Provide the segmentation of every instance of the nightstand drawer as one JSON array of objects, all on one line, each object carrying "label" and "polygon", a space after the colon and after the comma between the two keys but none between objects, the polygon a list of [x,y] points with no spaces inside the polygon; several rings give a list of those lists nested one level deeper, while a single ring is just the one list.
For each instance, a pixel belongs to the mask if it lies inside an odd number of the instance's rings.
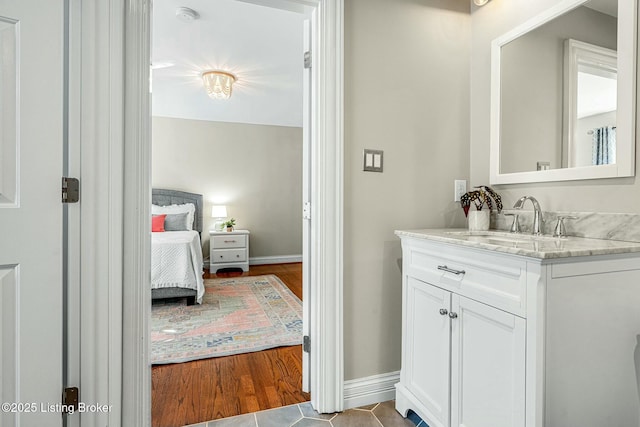
[{"label": "nightstand drawer", "polygon": [[215,263],[238,262],[246,261],[246,249],[229,249],[217,250],[217,249],[211,252],[211,262]]},{"label": "nightstand drawer", "polygon": [[213,236],[213,247],[216,249],[241,248],[244,248],[246,245],[246,235],[232,234],[228,236]]}]

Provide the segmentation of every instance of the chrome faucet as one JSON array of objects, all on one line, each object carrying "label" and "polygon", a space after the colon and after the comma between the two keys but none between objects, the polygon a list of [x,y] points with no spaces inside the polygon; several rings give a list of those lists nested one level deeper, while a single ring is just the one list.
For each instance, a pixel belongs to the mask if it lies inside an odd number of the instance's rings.
[{"label": "chrome faucet", "polygon": [[514,204],[513,209],[522,209],[523,206],[526,200],[530,200],[532,202],[534,210],[534,216],[532,234],[537,235],[542,234],[541,229],[541,223],[543,222],[542,211],[539,202],[532,196],[523,196]]}]

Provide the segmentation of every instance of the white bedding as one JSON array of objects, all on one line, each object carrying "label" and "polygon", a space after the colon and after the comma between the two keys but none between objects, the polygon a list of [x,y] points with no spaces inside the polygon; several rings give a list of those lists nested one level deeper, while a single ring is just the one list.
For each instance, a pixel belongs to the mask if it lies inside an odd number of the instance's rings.
[{"label": "white bedding", "polygon": [[187,231],[152,232],[151,257],[151,279],[152,289],[174,287],[187,288],[197,290],[197,302],[201,304],[204,293],[203,275],[203,259],[199,233],[193,230]]}]

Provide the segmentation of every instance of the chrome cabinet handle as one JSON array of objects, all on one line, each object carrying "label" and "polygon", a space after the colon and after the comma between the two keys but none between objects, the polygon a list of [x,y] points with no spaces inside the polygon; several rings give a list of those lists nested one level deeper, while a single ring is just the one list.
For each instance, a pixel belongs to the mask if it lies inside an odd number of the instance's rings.
[{"label": "chrome cabinet handle", "polygon": [[465,274],[465,270],[457,270],[449,268],[445,265],[438,265],[437,269],[443,271],[451,273],[458,275]]},{"label": "chrome cabinet handle", "polygon": [[448,310],[446,309],[440,309],[439,311],[440,315],[446,315],[448,314]]},{"label": "chrome cabinet handle", "polygon": [[454,312],[450,312],[449,315],[450,318],[453,319],[457,318],[458,316],[458,314]]}]

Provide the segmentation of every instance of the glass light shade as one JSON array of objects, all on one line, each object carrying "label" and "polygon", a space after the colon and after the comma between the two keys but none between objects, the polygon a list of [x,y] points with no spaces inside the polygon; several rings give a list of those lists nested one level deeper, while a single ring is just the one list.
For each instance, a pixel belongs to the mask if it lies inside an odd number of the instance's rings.
[{"label": "glass light shade", "polygon": [[222,205],[214,205],[212,208],[212,212],[211,216],[214,218],[225,218],[228,216],[226,206]]},{"label": "glass light shade", "polygon": [[209,96],[213,99],[229,99],[232,93],[232,86],[236,79],[235,75],[222,71],[207,71],[202,74],[203,82]]}]

